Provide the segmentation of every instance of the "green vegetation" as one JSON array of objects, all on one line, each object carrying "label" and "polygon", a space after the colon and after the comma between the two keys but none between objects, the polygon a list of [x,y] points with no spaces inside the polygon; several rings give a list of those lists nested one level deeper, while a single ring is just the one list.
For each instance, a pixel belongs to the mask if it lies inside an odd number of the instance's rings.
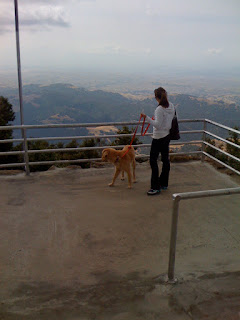
[{"label": "green vegetation", "polygon": [[[239,162],[218,151],[214,149],[209,146],[206,147],[206,152],[208,153],[219,160],[229,165],[237,170],[240,170],[240,166]],[[240,159],[240,149],[229,144],[224,145],[224,143],[217,147],[222,150],[224,150],[230,154]],[[229,131],[229,137],[226,139],[238,145],[240,145],[240,138],[238,138],[238,134],[233,132]],[[207,137],[206,141],[214,146],[216,146],[215,141],[208,138]],[[234,127],[234,129],[239,130],[239,128],[238,127]]]},{"label": "green vegetation", "polygon": [[[12,108],[12,104],[9,103],[7,98],[5,98],[2,96],[0,96],[0,126],[5,126],[10,125],[9,122],[14,121],[15,117],[15,116],[14,112]],[[12,130],[0,130],[0,140],[12,139]],[[6,152],[11,150],[12,148],[12,143],[0,143],[0,152]],[[12,157],[2,156],[0,156],[0,163],[12,162]]]},{"label": "green vegetation", "polygon": [[[62,149],[62,151],[56,152],[47,152],[29,153],[29,161],[32,162],[57,161],[58,160],[77,160],[82,159],[101,158],[101,150],[88,150],[64,151],[67,149],[84,148],[101,146],[101,140],[92,138],[84,140],[82,143],[78,143],[74,138],[72,141],[65,145],[61,141],[55,144],[51,144],[44,140],[40,140],[32,142],[28,142],[28,150],[41,150]],[[130,144],[132,137],[120,137],[115,140],[109,146],[123,145]],[[23,155],[15,155],[13,156],[5,156],[5,161],[1,163],[18,162],[23,162]],[[45,165],[34,165],[30,166],[30,171],[44,171],[49,169],[52,166],[47,164]],[[134,129],[130,129],[126,126],[124,126],[123,129],[119,129],[118,134],[131,134]],[[22,143],[21,143],[13,147],[6,151],[22,151],[23,149]],[[77,164],[83,168],[90,168],[90,162],[86,162]],[[141,143],[138,138],[135,138],[133,142],[135,144],[139,144]],[[70,164],[57,164],[58,167],[65,167]]]},{"label": "green vegetation", "polygon": [[[42,152],[29,154],[29,161],[32,162],[48,161],[67,160],[77,160],[82,159],[99,158],[101,153],[97,150],[73,151],[65,151],[65,148],[70,148],[72,149],[82,147],[92,147],[97,146],[97,139],[85,139],[81,144],[74,140],[69,143],[65,145],[63,143],[51,144],[44,140],[40,140],[35,142],[28,142],[28,150],[35,150],[58,149],[63,149],[59,152]],[[52,166],[47,164],[45,165],[34,165],[30,166],[30,171],[44,171],[49,169]],[[79,164],[82,168],[86,168],[90,167],[90,162],[85,162]],[[13,150],[17,151],[22,150],[22,144],[19,144],[12,149]],[[20,156],[15,156],[15,162],[22,162],[22,155],[18,155]],[[65,167],[70,164],[58,164],[57,167]]]},{"label": "green vegetation", "polygon": [[[240,159],[240,149],[239,149],[236,147],[229,145],[227,145],[227,152],[231,154]],[[231,132],[229,132],[230,137],[226,139],[238,145],[240,145],[240,138],[239,138],[237,133]],[[236,169],[240,171],[240,163],[230,158],[228,160],[229,165]],[[234,129],[239,130],[240,130],[240,128],[238,127],[234,127]]]},{"label": "green vegetation", "polygon": [[[114,140],[111,145],[113,146],[120,145],[130,145],[132,138],[132,136],[128,136],[130,137],[119,137]],[[117,134],[133,134],[135,130],[135,128],[129,129],[128,126],[123,126],[121,130],[120,128],[117,132]],[[135,137],[132,144],[134,145],[141,144],[141,143],[138,138]]]}]

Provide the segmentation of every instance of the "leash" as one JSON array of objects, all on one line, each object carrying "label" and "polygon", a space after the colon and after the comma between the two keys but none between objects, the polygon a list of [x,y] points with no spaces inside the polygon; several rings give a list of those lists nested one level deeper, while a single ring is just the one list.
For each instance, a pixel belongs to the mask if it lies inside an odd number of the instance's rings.
[{"label": "leash", "polygon": [[[121,158],[123,158],[129,151],[135,138],[136,134],[142,118],[142,116],[140,116],[140,118],[135,130],[131,141],[129,146],[128,147],[128,148],[122,156]],[[149,123],[145,130],[144,132],[145,120],[145,118],[143,118],[143,121],[141,131],[141,136],[145,136],[145,135],[149,128],[150,124]]]}]

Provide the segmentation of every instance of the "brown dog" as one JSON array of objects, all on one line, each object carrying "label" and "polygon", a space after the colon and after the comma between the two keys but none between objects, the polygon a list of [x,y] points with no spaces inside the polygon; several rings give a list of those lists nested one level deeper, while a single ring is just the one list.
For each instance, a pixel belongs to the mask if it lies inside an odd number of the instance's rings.
[{"label": "brown dog", "polygon": [[[112,181],[109,185],[109,186],[113,186],[115,181],[118,176],[121,171],[122,173],[122,178],[120,179],[124,180],[124,171],[126,171],[128,176],[128,188],[132,188],[132,175],[133,177],[133,182],[136,182],[135,175],[135,152],[133,147],[127,145],[121,150],[116,150],[112,148],[107,148],[102,151],[102,160],[104,161],[113,163],[115,166],[115,173]],[[131,174],[131,165],[132,163],[133,174]],[[124,155],[124,153],[129,149],[128,153]]]}]

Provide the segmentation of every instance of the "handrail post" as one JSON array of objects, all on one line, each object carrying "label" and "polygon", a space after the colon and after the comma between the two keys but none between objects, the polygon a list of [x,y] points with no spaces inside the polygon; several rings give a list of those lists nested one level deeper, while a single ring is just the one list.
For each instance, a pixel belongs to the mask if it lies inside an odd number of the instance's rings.
[{"label": "handrail post", "polygon": [[192,199],[199,198],[217,196],[240,194],[240,188],[238,187],[236,188],[223,189],[213,190],[198,191],[192,192],[187,192],[183,193],[173,194],[173,205],[172,214],[171,235],[170,244],[169,257],[168,274],[167,283],[174,284],[177,282],[177,278],[174,278],[175,260],[176,248],[177,234],[177,230],[179,210],[179,204],[180,200]]},{"label": "handrail post", "polygon": [[[18,75],[19,93],[20,113],[21,125],[25,124],[24,123],[23,111],[22,94],[22,86],[21,69],[20,50],[19,31],[18,11],[18,1],[14,0],[15,8],[15,21],[16,39],[17,59],[18,71]],[[23,141],[24,158],[26,175],[29,175],[30,173],[29,165],[28,148],[26,136],[26,130],[27,129],[23,128],[21,129]]]},{"label": "handrail post", "polygon": [[26,130],[24,127],[22,130],[22,136],[24,140],[23,142],[24,156],[25,167],[26,175],[30,175],[29,157],[28,150],[28,146],[26,134]]},{"label": "handrail post", "polygon": [[170,245],[169,252],[169,256],[168,275],[168,282],[171,283],[176,283],[178,279],[174,278],[175,260],[177,234],[178,216],[179,210],[179,203],[181,199],[177,194],[176,198],[173,194],[173,204],[172,215],[171,234]]},{"label": "handrail post", "polygon": [[207,124],[206,119],[204,119],[204,123],[203,128],[204,131],[202,137],[202,151],[201,162],[204,162],[205,158],[205,154],[204,156],[205,149],[206,147],[204,143],[206,140],[206,134],[205,132],[207,128]]}]

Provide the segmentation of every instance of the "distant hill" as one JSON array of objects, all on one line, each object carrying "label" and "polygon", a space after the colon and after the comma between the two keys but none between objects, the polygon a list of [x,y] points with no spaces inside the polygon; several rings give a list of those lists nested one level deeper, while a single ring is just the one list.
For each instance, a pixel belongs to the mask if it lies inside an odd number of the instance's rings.
[{"label": "distant hill", "polygon": [[[27,85],[23,87],[24,117],[25,124],[69,123],[87,123],[138,120],[141,110],[150,115],[153,115],[156,104],[155,99],[148,99],[138,100],[126,97],[118,93],[107,92],[99,90],[93,91],[89,91],[83,88],[79,88],[69,84],[63,84],[59,83],[45,86],[37,85]],[[230,102],[203,99],[198,97],[182,94],[169,95],[169,100],[176,105],[179,119],[186,119],[207,118],[229,126],[240,126],[240,101],[234,103]],[[16,116],[15,125],[20,122],[19,112],[18,91],[16,88],[0,88],[0,94],[8,98],[10,103],[14,106]],[[49,135],[48,129],[40,131],[32,129],[31,136],[45,135]],[[73,129],[61,130],[61,135],[73,134]],[[59,135],[59,130],[51,130],[50,135]],[[75,129],[74,134],[81,134],[85,130]]]}]

